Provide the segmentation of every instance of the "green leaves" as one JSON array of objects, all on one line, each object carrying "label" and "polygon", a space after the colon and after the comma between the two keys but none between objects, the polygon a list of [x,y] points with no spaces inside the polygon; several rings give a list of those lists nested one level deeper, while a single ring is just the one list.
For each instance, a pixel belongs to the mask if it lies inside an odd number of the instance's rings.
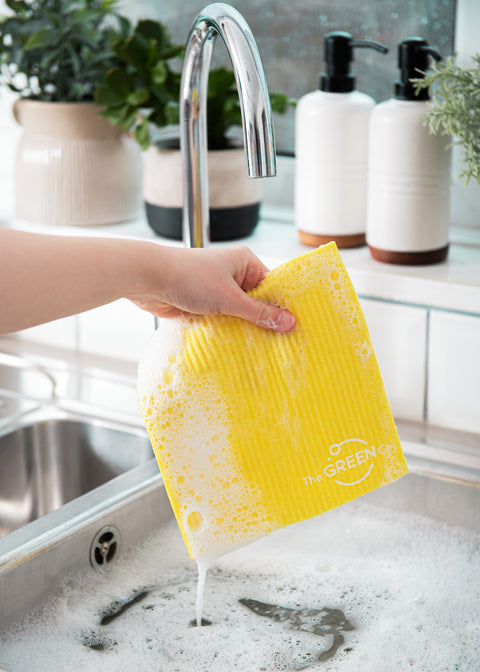
[{"label": "green leaves", "polygon": [[165,26],[157,21],[147,19],[145,20],[141,20],[137,23],[136,30],[137,34],[144,36],[147,40],[151,39],[155,41],[159,44],[166,42],[168,45],[170,41],[170,36]]},{"label": "green leaves", "polygon": [[150,96],[149,90],[145,88],[141,88],[136,90],[129,94],[127,98],[127,102],[132,106],[141,106],[145,104],[148,100]]},{"label": "green leaves", "polygon": [[295,107],[298,102],[294,99],[293,99],[282,93],[275,92],[270,94],[270,100],[272,111],[279,114],[285,114],[290,106]]},{"label": "green leaves", "polygon": [[178,100],[171,100],[173,101],[168,101],[165,107],[165,117],[167,125],[174,125],[179,123],[180,119],[180,106]]},{"label": "green leaves", "polygon": [[464,165],[459,176],[464,178],[466,183],[473,179],[480,184],[480,53],[474,56],[474,65],[469,68],[462,68],[456,65],[455,59],[451,57],[440,63],[434,63],[430,71],[423,78],[414,80],[417,91],[427,88],[431,90],[431,99],[427,104],[429,111],[426,122],[432,133],[438,133],[453,136],[453,144],[461,145],[464,149]]},{"label": "green leaves", "polygon": [[116,94],[123,100],[134,90],[134,79],[132,75],[120,66],[117,66],[107,71],[105,78],[105,81],[109,89]]},{"label": "green leaves", "polygon": [[178,110],[180,74],[172,68],[173,59],[183,52],[183,45],[176,45],[171,42],[170,34],[164,25],[152,20],[140,20],[134,28],[126,31],[122,25],[120,30],[113,34],[111,42],[116,59],[116,65],[108,71],[97,89],[95,99],[98,104],[102,106],[102,115],[110,120],[112,124],[119,125],[125,130],[131,130],[142,149],[146,149],[150,144],[150,126],[161,127],[178,122]]},{"label": "green leaves", "polygon": [[211,71],[209,74],[208,90],[208,94],[211,99],[220,95],[226,95],[234,91],[236,92],[236,85],[234,73],[232,70],[227,70],[224,66]]},{"label": "green leaves", "polygon": [[148,124],[148,118],[143,117],[140,122],[136,127],[134,132],[134,136],[141,148],[143,150],[147,149],[150,145],[149,131]]},{"label": "green leaves", "polygon": [[120,60],[137,68],[141,69],[145,67],[149,59],[149,41],[139,34],[134,34],[122,41],[115,42],[113,46],[116,53]]},{"label": "green leaves", "polygon": [[15,12],[21,12],[26,11],[27,7],[26,3],[21,0],[6,0],[6,3],[7,7]]},{"label": "green leaves", "polygon": [[125,97],[117,93],[112,89],[107,86],[103,85],[96,90],[95,97],[96,102],[101,106],[107,108],[114,108],[124,103],[125,101]]},{"label": "green leaves", "polygon": [[158,61],[152,68],[152,80],[155,84],[159,85],[164,83],[167,79],[168,75],[168,68],[164,61]]},{"label": "green leaves", "polygon": [[41,48],[46,46],[52,41],[53,32],[51,28],[44,28],[37,31],[30,36],[26,42],[24,46],[24,51]]},{"label": "green leaves", "polygon": [[115,64],[115,55],[110,44],[112,26],[116,21],[120,31],[129,25],[128,21],[118,16],[115,10],[116,0],[33,0],[26,2],[19,0],[6,0],[6,4],[15,13],[0,23],[0,60],[3,66],[0,77],[0,82],[24,96],[39,100],[72,102],[92,100],[97,83],[102,79],[106,71]]}]

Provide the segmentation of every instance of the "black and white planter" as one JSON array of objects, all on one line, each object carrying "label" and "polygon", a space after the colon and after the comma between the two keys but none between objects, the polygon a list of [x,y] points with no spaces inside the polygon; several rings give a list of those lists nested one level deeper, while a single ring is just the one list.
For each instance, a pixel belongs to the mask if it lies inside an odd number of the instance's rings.
[{"label": "black and white planter", "polygon": [[[223,149],[208,151],[209,196],[210,218],[210,239],[215,242],[242,238],[250,235],[258,224],[261,196],[259,180],[247,178],[244,148]],[[182,208],[183,204],[181,154],[179,150],[161,146],[151,146],[144,154],[143,195],[148,223],[158,235],[178,240],[182,240]]]}]

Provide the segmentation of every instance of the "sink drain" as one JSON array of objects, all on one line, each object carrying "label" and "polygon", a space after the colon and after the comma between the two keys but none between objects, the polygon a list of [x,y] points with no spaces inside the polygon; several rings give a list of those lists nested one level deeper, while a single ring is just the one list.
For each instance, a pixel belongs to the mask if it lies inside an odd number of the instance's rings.
[{"label": "sink drain", "polygon": [[93,568],[97,570],[103,569],[114,561],[118,555],[120,544],[120,535],[118,530],[113,526],[105,526],[95,536],[92,542],[90,550],[90,562]]}]

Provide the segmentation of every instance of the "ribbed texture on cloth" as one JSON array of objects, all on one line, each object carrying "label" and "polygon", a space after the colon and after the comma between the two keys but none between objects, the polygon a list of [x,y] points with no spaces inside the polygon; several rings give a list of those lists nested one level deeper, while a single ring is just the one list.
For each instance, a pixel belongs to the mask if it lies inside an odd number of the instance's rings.
[{"label": "ribbed texture on cloth", "polygon": [[361,308],[334,242],[275,268],[251,294],[289,309],[297,318],[297,328],[286,336],[263,330],[240,319],[226,316],[197,317],[162,323],[139,366],[139,401],[146,425],[176,515],[190,554],[197,559],[222,554],[279,528],[319,514],[384,485],[408,472]]}]

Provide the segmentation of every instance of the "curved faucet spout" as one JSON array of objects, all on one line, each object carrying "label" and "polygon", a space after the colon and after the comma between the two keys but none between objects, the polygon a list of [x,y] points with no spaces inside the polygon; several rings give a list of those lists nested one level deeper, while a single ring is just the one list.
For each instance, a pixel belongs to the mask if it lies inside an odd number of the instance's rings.
[{"label": "curved faucet spout", "polygon": [[209,214],[207,158],[207,130],[206,107],[208,78],[213,47],[217,36],[221,36],[230,55],[238,89],[242,114],[244,141],[247,157],[248,173],[250,177],[275,176],[275,150],[270,101],[265,73],[257,46],[249,26],[238,11],[225,3],[214,3],[204,8],[195,19],[187,44],[183,67],[180,97],[180,136],[182,153],[184,189],[184,241],[188,247],[204,247],[209,241]]}]

